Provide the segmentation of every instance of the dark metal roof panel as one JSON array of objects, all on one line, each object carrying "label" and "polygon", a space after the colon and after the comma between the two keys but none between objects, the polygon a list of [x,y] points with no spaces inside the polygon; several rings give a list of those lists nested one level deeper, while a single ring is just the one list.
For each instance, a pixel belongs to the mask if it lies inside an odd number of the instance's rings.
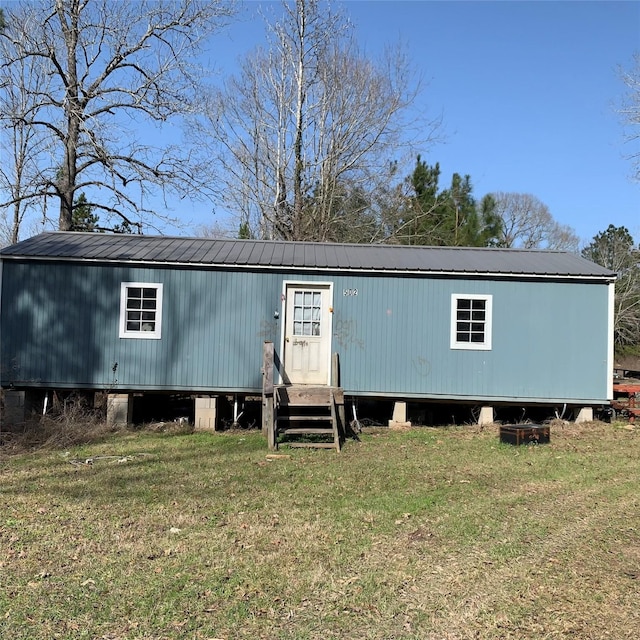
[{"label": "dark metal roof panel", "polygon": [[183,253],[184,240],[180,239],[173,239],[163,245],[157,259],[160,261],[169,262],[167,261],[175,262],[180,262],[180,257]]},{"label": "dark metal roof panel", "polygon": [[207,244],[195,242],[193,243],[190,257],[189,262],[195,263],[202,262],[204,258],[210,250],[210,248]]},{"label": "dark metal roof panel", "polygon": [[180,255],[176,254],[177,261],[192,262],[192,256],[196,247],[194,247],[195,241],[194,239],[187,239],[182,245],[179,249],[179,254]]},{"label": "dark metal roof panel", "polygon": [[269,243],[264,243],[260,245],[256,245],[256,257],[257,261],[261,264],[271,264],[273,257],[274,252],[274,248],[273,244]]},{"label": "dark metal roof panel", "polygon": [[[280,259],[281,265],[285,266],[289,266],[293,265],[294,245],[285,243],[279,243],[277,249]],[[275,264],[275,260],[272,263],[273,266]]]},{"label": "dark metal roof panel", "polygon": [[206,264],[207,263],[216,263],[220,261],[217,259],[220,252],[220,247],[214,244],[202,243],[202,246],[206,249],[202,256],[198,261],[198,262]]},{"label": "dark metal roof panel", "polygon": [[255,244],[249,243],[242,243],[238,242],[239,247],[238,256],[238,261],[244,264],[251,264],[255,261],[259,261],[260,258],[259,253],[259,248]]},{"label": "dark metal roof panel", "polygon": [[532,250],[382,245],[363,245],[247,240],[183,238],[158,236],[120,235],[70,232],[51,232],[42,234],[0,250],[2,258],[20,257],[27,258],[121,262],[183,264],[277,268],[282,267],[309,270],[326,270],[452,273],[604,278],[609,279],[616,277],[614,273],[575,254],[543,250]]}]

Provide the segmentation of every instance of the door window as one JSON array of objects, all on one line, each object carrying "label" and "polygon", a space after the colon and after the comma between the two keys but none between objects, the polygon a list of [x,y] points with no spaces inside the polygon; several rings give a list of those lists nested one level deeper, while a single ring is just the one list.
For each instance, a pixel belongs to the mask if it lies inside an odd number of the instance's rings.
[{"label": "door window", "polygon": [[321,292],[311,291],[303,291],[297,290],[294,293],[293,317],[294,315],[293,330],[293,336],[321,336]]}]

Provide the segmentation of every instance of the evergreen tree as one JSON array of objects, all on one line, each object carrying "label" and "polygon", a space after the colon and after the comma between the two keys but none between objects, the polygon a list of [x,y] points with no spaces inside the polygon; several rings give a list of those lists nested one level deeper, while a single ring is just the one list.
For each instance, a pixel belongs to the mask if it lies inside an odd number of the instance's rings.
[{"label": "evergreen tree", "polygon": [[582,251],[584,257],[622,275],[630,269],[638,267],[638,252],[634,245],[634,241],[628,229],[623,226],[617,227],[611,223],[606,230],[598,233]]},{"label": "evergreen tree", "polygon": [[[71,231],[94,232],[103,233],[109,231],[118,234],[129,234],[133,233],[132,224],[127,220],[123,218],[115,225],[111,228],[102,226],[98,215],[94,212],[95,206],[89,203],[83,191],[75,201],[72,214],[72,222]],[[137,224],[138,233],[140,233],[140,226]]]},{"label": "evergreen tree", "polygon": [[433,166],[429,165],[418,156],[415,169],[408,179],[409,193],[402,211],[397,221],[394,236],[400,243],[439,246],[491,246],[496,244],[502,223],[496,213],[496,202],[491,196],[485,196],[478,204],[473,195],[473,188],[469,175],[453,174],[450,187],[441,191],[439,187],[440,167],[438,163]]},{"label": "evergreen tree", "polygon": [[640,247],[636,246],[631,234],[625,226],[620,227],[610,224],[606,230],[597,234],[589,245],[583,249],[582,256],[615,272],[618,276],[615,286],[614,311],[614,340],[617,348],[627,348],[631,346],[636,350],[640,349]]},{"label": "evergreen tree", "polygon": [[98,227],[99,223],[99,216],[93,212],[93,208],[88,202],[85,194],[83,191],[74,203],[72,214],[72,218],[71,231],[79,231],[88,232],[101,231]]},{"label": "evergreen tree", "polygon": [[[134,233],[132,225],[128,220],[122,219],[122,221],[117,224],[111,229],[113,233],[118,234],[130,234]],[[136,224],[137,233],[141,235],[142,233],[140,224]]]},{"label": "evergreen tree", "polygon": [[253,236],[251,232],[249,224],[246,221],[241,223],[239,228],[238,235],[238,239],[253,239]]}]

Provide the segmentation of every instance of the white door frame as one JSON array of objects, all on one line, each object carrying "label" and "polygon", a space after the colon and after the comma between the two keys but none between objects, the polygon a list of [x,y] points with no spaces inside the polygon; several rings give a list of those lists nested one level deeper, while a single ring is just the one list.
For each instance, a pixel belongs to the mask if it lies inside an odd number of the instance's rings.
[{"label": "white door frame", "polygon": [[279,351],[280,355],[280,364],[278,378],[280,384],[284,384],[282,373],[285,361],[285,344],[287,301],[287,289],[290,287],[300,287],[307,288],[320,287],[328,290],[329,303],[328,332],[327,340],[328,342],[326,369],[327,367],[327,375],[326,384],[331,385],[331,369],[332,347],[333,321],[333,293],[334,283],[330,281],[300,280],[283,280],[282,286],[281,303],[281,324],[280,347]]}]

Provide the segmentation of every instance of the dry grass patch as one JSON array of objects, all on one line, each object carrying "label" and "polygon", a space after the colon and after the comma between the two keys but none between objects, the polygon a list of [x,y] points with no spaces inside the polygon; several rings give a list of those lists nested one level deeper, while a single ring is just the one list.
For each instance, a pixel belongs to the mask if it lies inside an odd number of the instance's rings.
[{"label": "dry grass patch", "polygon": [[15,638],[296,638],[444,639],[635,638],[640,621],[636,599],[640,569],[638,462],[640,446],[637,430],[596,423],[582,426],[554,424],[550,445],[515,447],[498,443],[497,429],[453,428],[364,433],[360,443],[348,442],[340,455],[330,451],[281,450],[287,457],[270,458],[260,433],[211,434],[128,433],[80,447],[5,457],[0,462],[2,505],[0,520],[0,636]]}]

